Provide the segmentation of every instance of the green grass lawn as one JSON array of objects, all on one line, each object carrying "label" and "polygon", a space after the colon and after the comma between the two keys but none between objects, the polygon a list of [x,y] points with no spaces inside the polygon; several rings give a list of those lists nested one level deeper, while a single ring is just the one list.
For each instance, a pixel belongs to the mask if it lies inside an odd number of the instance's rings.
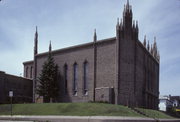
[{"label": "green grass lawn", "polygon": [[[127,107],[121,105],[117,105],[100,103],[44,103],[42,104],[13,104],[13,115],[59,115],[78,116],[122,116],[141,117],[146,117],[134,111]],[[147,112],[154,117],[154,114],[156,114],[156,117],[159,118],[171,118],[171,117],[166,115],[166,114],[153,110],[141,109]],[[10,113],[10,105],[6,105],[8,104],[4,105],[0,105],[0,115],[9,115]]]},{"label": "green grass lawn", "polygon": [[153,118],[160,118],[160,119],[164,118],[168,119],[172,119],[175,118],[171,116],[159,111],[150,109],[137,108],[138,110],[144,113],[150,117]]}]

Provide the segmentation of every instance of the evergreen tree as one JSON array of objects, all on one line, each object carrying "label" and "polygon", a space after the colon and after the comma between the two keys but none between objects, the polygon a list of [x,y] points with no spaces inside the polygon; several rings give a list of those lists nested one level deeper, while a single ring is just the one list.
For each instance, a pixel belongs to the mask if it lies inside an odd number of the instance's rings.
[{"label": "evergreen tree", "polygon": [[51,54],[51,50],[49,50],[49,53],[47,61],[44,62],[42,70],[40,76],[38,80],[39,80],[38,84],[37,84],[38,86],[36,92],[37,90],[37,94],[38,94],[44,98],[44,102],[50,102],[50,100],[51,100],[55,101],[58,95],[58,83],[57,79],[58,75],[58,67],[59,66],[55,65],[54,60]]}]

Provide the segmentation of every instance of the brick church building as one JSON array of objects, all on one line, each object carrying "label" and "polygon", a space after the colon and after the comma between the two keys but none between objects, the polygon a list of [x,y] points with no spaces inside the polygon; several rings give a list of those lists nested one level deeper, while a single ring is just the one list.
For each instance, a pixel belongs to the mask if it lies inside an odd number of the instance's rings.
[{"label": "brick church building", "polygon": [[[96,32],[94,32],[94,37],[92,42],[74,46],[56,50],[51,51],[51,52],[56,64],[59,66],[59,72],[61,76],[59,80],[59,85],[60,89],[58,99],[59,97],[59,102],[77,102],[100,101],[109,102],[109,103],[133,106],[155,109],[159,108],[158,107],[159,85],[159,65],[160,57],[159,52],[157,48],[156,39],[154,40],[154,44],[150,45],[145,38],[143,43],[141,43],[138,37],[139,30],[137,21],[133,21],[133,17],[132,8],[128,1],[127,4],[124,6],[123,17],[119,23],[119,19],[116,27],[116,33],[115,37],[105,39],[101,40],[97,40]],[[38,53],[38,33],[36,28],[34,43],[34,59],[31,61],[24,62],[24,77],[33,79],[33,85],[34,103],[39,99],[35,93],[36,85],[38,81],[37,80],[42,69],[42,66],[47,59],[48,52]]]}]

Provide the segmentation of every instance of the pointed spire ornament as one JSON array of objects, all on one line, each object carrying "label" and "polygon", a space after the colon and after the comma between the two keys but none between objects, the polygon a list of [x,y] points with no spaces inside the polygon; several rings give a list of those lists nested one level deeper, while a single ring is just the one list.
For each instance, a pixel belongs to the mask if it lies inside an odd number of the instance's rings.
[{"label": "pointed spire ornament", "polygon": [[157,52],[158,54],[157,50],[156,37],[154,37],[154,42],[153,46],[154,52],[154,56],[157,57]]},{"label": "pointed spire ornament", "polygon": [[34,38],[34,57],[38,52],[38,30],[36,25],[36,30]]},{"label": "pointed spire ornament", "polygon": [[37,39],[38,37],[38,27],[36,26],[35,38]]},{"label": "pointed spire ornament", "polygon": [[160,52],[158,50],[158,59],[160,62]]},{"label": "pointed spire ornament", "polygon": [[127,0],[127,8],[125,9],[129,10],[129,0]]},{"label": "pointed spire ornament", "polygon": [[35,37],[36,38],[38,38],[38,30],[36,25]]},{"label": "pointed spire ornament", "polygon": [[146,34],[144,37],[144,41],[143,44],[145,48],[146,46]]},{"label": "pointed spire ornament", "polygon": [[150,53],[153,55],[153,47],[151,43]]},{"label": "pointed spire ornament", "polygon": [[116,29],[119,29],[119,18],[117,18],[117,22]]},{"label": "pointed spire ornament", "polygon": [[123,27],[123,20],[121,18],[120,27],[121,31]]},{"label": "pointed spire ornament", "polygon": [[98,41],[97,40],[96,29],[94,29],[94,42]]},{"label": "pointed spire ornament", "polygon": [[130,11],[132,11],[132,6],[130,4]]},{"label": "pointed spire ornament", "polygon": [[37,31],[37,25],[36,27],[36,33]]},{"label": "pointed spire ornament", "polygon": [[130,10],[129,10],[131,18],[133,16],[132,13],[132,6],[130,6]]},{"label": "pointed spire ornament", "polygon": [[148,41],[147,50],[150,51],[149,39]]},{"label": "pointed spire ornament", "polygon": [[123,16],[125,17],[126,13],[126,5],[124,4]]},{"label": "pointed spire ornament", "polygon": [[117,24],[119,27],[119,18],[117,18]]},{"label": "pointed spire ornament", "polygon": [[135,20],[133,20],[133,29],[135,29]]},{"label": "pointed spire ornament", "polygon": [[138,21],[136,21],[136,28],[138,31]]},{"label": "pointed spire ornament", "polygon": [[52,50],[51,41],[50,39],[49,48],[49,52],[53,51]]},{"label": "pointed spire ornament", "polygon": [[129,0],[127,0],[127,5],[129,5]]},{"label": "pointed spire ornament", "polygon": [[154,48],[156,48],[156,37],[154,37]]}]

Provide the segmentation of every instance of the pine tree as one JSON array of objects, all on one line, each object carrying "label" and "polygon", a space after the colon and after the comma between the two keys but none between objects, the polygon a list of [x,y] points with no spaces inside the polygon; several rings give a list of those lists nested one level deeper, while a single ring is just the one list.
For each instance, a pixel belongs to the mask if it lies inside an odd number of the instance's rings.
[{"label": "pine tree", "polygon": [[57,79],[58,75],[58,67],[59,66],[55,65],[54,60],[51,54],[51,51],[49,51],[49,53],[47,61],[44,62],[42,70],[39,79],[38,77],[39,83],[36,91],[38,92],[36,93],[40,95],[38,96],[43,96],[44,103],[45,102],[50,102],[51,98],[54,102],[55,101],[58,95],[58,90],[59,92]]}]

